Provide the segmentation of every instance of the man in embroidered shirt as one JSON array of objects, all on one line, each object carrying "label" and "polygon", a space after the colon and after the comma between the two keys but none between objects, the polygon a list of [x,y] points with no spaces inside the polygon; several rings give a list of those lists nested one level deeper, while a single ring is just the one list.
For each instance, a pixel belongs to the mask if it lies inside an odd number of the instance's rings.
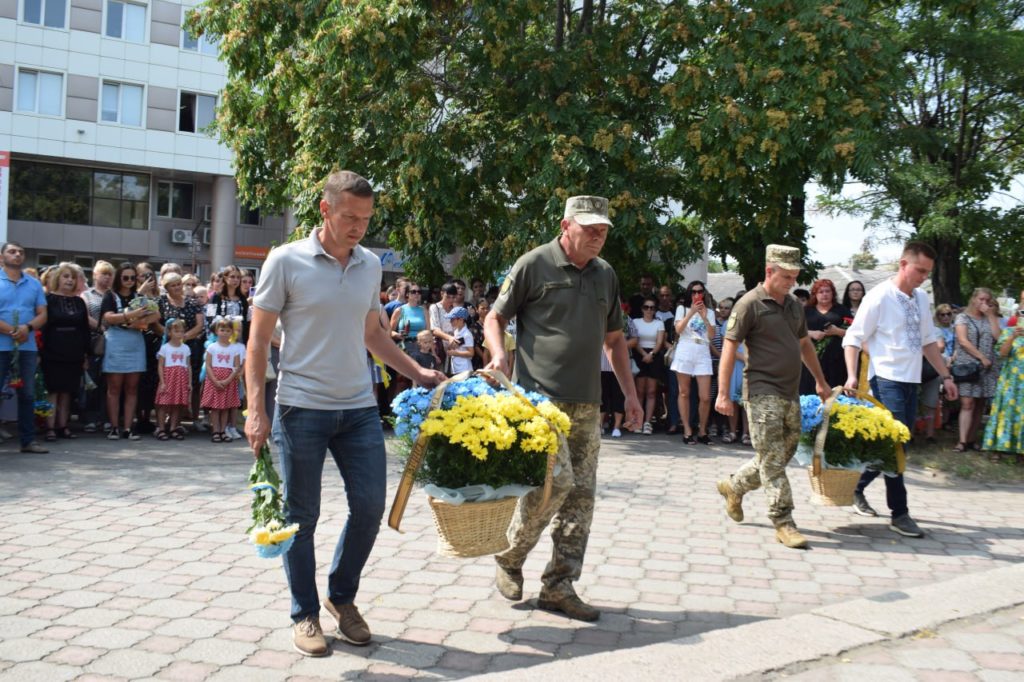
[{"label": "man in embroidered shirt", "polygon": [[[899,419],[911,430],[916,417],[923,354],[941,376],[947,398],[954,400],[958,397],[957,388],[944,362],[937,344],[937,333],[930,314],[927,294],[918,287],[929,277],[936,257],[934,249],[926,243],[911,241],[904,246],[896,275],[872,289],[864,298],[843,340],[844,353],[849,377],[845,386],[851,393],[859,388],[858,369],[860,349],[865,349],[869,354],[875,375],[871,382],[872,393]],[[891,513],[890,530],[908,537],[922,537],[924,533],[909,514],[904,476],[885,476],[887,503]],[[868,470],[861,477],[855,493],[855,512],[868,516],[877,516],[877,512],[865,501],[864,490],[881,472]]]},{"label": "man in embroidered shirt", "polygon": [[282,328],[276,414],[273,421],[273,438],[279,452],[285,488],[287,522],[300,524],[293,545],[285,556],[284,565],[292,599],[293,647],[305,656],[323,656],[330,653],[319,624],[320,603],[317,590],[314,536],[320,513],[322,473],[327,450],[331,452],[344,483],[349,514],[333,555],[324,607],[336,621],[340,638],[354,645],[367,645],[372,637],[354,602],[363,568],[376,539],[385,505],[386,483],[386,456],[382,429],[366,363],[367,349],[418,384],[432,387],[444,379],[442,373],[422,368],[393,343],[379,316],[380,259],[360,244],[374,211],[374,191],[365,179],[350,171],[338,171],[327,178],[319,208],[324,222],[306,238],[274,249],[265,261],[250,331],[246,369],[248,410],[245,433],[256,456],[272,430],[263,404],[268,348],[279,317]]}]

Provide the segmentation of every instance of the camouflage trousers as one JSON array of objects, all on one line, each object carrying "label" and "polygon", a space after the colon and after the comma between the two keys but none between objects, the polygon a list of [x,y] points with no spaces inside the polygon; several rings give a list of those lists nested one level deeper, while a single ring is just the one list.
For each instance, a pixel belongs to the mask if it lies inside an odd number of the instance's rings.
[{"label": "camouflage trousers", "polygon": [[509,549],[495,556],[498,565],[508,569],[520,569],[546,527],[550,524],[553,549],[551,558],[542,576],[543,592],[546,596],[573,593],[572,583],[580,578],[593,515],[599,450],[600,446],[599,404],[563,403],[555,401],[556,405],[568,415],[572,424],[566,447],[561,448],[557,457],[550,498],[546,506],[541,509],[542,489],[538,487],[522,498],[508,531]]},{"label": "camouflage trousers", "polygon": [[768,500],[768,516],[776,527],[792,522],[793,501],[791,488],[785,469],[796,450],[801,430],[801,423],[799,402],[772,395],[754,395],[745,404],[752,444],[755,450],[755,456],[739,468],[731,477],[731,484],[735,492],[741,495],[763,486]]}]

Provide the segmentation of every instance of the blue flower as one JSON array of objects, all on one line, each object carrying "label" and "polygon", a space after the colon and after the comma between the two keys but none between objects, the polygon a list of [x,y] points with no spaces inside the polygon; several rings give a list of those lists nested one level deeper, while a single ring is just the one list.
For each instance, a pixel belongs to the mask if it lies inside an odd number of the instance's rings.
[{"label": "blue flower", "polygon": [[822,409],[822,402],[819,396],[815,395],[804,395],[800,396],[801,428],[801,432],[810,432],[816,428],[821,423],[823,418]]}]

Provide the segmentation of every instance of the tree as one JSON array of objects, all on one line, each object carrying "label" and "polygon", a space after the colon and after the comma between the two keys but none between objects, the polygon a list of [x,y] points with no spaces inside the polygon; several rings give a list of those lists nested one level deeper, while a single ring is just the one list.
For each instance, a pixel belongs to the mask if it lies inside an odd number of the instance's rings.
[{"label": "tree", "polygon": [[936,301],[963,302],[965,290],[979,284],[1002,285],[992,281],[993,274],[1006,268],[987,269],[989,265],[1020,263],[1024,258],[1024,240],[1003,240],[997,253],[987,235],[1019,235],[1020,209],[1001,210],[987,204],[995,193],[1008,190],[1013,177],[1024,171],[1024,33],[1020,30],[1024,9],[1022,0],[959,0],[955,2],[919,0],[897,4],[888,11],[887,22],[903,53],[902,84],[894,90],[892,112],[879,131],[879,163],[867,172],[854,168],[854,174],[874,187],[857,200],[833,202],[837,208],[862,212],[872,226],[888,229],[899,236],[914,236],[933,244],[938,254],[932,278]]},{"label": "tree", "polygon": [[[884,74],[885,45],[871,37],[870,3],[861,1],[751,0],[744,2],[519,0],[472,4],[402,0],[301,0],[284,4],[257,0],[208,0],[188,16],[190,32],[216,34],[229,78],[218,109],[217,131],[233,151],[240,191],[248,201],[263,206],[297,205],[301,220],[315,222],[318,186],[330,169],[346,166],[362,171],[380,190],[375,228],[406,254],[413,274],[436,272],[442,257],[459,249],[466,271],[498,273],[523,251],[553,237],[565,198],[576,193],[609,196],[615,222],[605,253],[619,271],[637,273],[659,264],[668,272],[703,255],[699,223],[712,228],[714,253],[735,256],[747,280],[757,277],[764,244],[777,240],[804,246],[803,185],[811,176],[828,185],[872,156],[865,130],[874,124]],[[682,201],[684,216],[673,219],[672,201]]]}]

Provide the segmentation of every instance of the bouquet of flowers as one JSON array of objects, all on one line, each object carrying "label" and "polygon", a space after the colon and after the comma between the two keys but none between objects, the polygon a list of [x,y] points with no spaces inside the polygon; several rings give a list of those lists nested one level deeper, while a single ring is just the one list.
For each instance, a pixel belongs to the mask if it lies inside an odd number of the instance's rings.
[{"label": "bouquet of flowers", "polygon": [[[814,342],[816,355],[821,356],[825,349],[833,339],[837,337],[827,335]],[[840,323],[836,326],[842,329],[847,329],[853,324],[853,317],[843,317]]]},{"label": "bouquet of flowers", "polygon": [[[896,451],[897,446],[910,440],[910,432],[903,423],[895,419],[889,411],[868,401],[839,394],[832,403],[828,418],[827,448],[821,459],[826,467],[864,470],[867,466],[893,473],[898,471]],[[825,419],[822,401],[818,395],[805,395],[800,397],[801,414],[800,463],[810,464],[809,453],[813,448],[816,431]]]},{"label": "bouquet of flowers", "polygon": [[[11,356],[11,365],[9,369],[7,383],[10,388],[15,390],[24,386],[24,380],[20,375],[19,348],[20,344],[16,341],[12,341],[13,346]],[[19,325],[19,311],[15,310],[13,312],[12,326],[16,329]]]},{"label": "bouquet of flowers", "polygon": [[254,495],[251,507],[253,524],[246,531],[259,556],[265,558],[273,558],[288,552],[294,541],[294,536],[299,528],[298,524],[285,525],[283,510],[283,502],[280,494],[281,480],[273,465],[269,447],[265,444],[250,471],[249,478],[250,488]]},{"label": "bouquet of flowers", "polygon": [[[415,479],[434,487],[432,492],[443,492],[447,498],[459,490],[467,500],[473,494],[509,486],[537,486],[543,483],[548,455],[558,451],[560,435],[567,435],[570,428],[569,418],[544,396],[513,385],[513,390],[497,389],[480,377],[472,377],[464,381],[451,382],[439,389],[410,388],[400,393],[393,402],[395,433],[410,446],[422,434],[429,439],[423,461]],[[436,390],[443,390],[439,408],[429,411]],[[472,486],[473,490],[460,490]]]},{"label": "bouquet of flowers", "polygon": [[158,298],[136,295],[129,303],[126,310],[133,311],[144,309],[150,312],[160,313],[160,311]]}]

